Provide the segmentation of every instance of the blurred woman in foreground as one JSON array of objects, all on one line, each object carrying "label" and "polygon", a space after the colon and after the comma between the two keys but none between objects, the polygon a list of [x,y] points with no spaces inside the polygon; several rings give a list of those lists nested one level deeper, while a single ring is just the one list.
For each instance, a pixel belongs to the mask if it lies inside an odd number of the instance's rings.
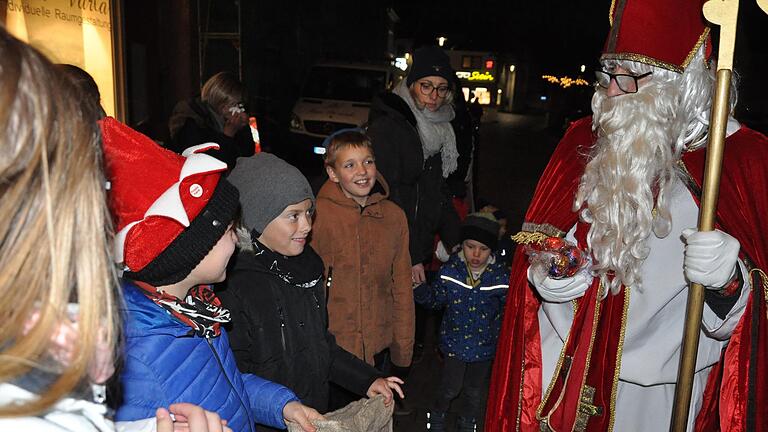
[{"label": "blurred woman in foreground", "polygon": [[[114,431],[114,426],[106,416],[104,384],[114,370],[114,350],[118,326],[116,281],[109,255],[110,231],[102,169],[100,132],[96,122],[102,114],[97,102],[85,97],[37,51],[13,37],[0,25],[0,221],[0,295],[3,299],[0,305],[0,430],[47,431]],[[165,407],[157,410],[157,431],[166,432],[185,429],[196,432],[228,431],[216,415],[189,404],[179,404],[167,408],[177,416],[174,423]]]}]

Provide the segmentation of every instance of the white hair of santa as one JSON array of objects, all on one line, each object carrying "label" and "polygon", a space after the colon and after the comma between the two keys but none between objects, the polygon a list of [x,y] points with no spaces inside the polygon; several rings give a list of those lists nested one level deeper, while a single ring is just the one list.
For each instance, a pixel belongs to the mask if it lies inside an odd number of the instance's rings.
[{"label": "white hair of santa", "polygon": [[[652,72],[650,77],[640,85],[637,93],[608,98],[605,89],[598,87],[592,99],[593,127],[598,139],[592,149],[574,201],[574,211],[580,211],[581,220],[591,224],[587,237],[587,242],[593,257],[592,273],[615,294],[624,286],[642,291],[641,265],[648,256],[647,239],[651,233],[662,239],[672,231],[668,197],[679,173],[678,163],[683,152],[698,149],[706,144],[714,80],[713,68],[706,66],[701,48],[682,74],[642,63],[629,61],[604,61],[603,67],[610,71],[620,67],[635,75]],[[735,91],[732,91],[732,107],[735,103]]]}]

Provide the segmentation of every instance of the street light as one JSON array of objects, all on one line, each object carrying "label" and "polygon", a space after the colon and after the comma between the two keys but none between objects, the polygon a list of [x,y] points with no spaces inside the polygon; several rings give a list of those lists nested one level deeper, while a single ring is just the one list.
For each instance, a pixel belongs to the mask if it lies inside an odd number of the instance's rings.
[{"label": "street light", "polygon": [[585,72],[586,68],[586,66],[582,64],[580,67],[580,72],[583,73]]},{"label": "street light", "polygon": [[440,47],[444,46],[444,45],[448,38],[441,36],[437,38],[438,43]]},{"label": "street light", "polygon": [[516,67],[514,66],[516,65],[510,65],[509,68],[510,73],[514,72]]}]

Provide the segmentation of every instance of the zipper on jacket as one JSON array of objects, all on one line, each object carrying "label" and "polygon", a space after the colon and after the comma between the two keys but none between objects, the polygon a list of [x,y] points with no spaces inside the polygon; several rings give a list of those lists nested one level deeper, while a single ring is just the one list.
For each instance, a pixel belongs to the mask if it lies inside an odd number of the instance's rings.
[{"label": "zipper on jacket", "polygon": [[204,337],[215,358],[220,368],[228,383],[237,397],[239,401],[245,412],[247,419],[248,417],[249,429],[250,431],[255,432],[254,425],[256,419],[251,419],[247,412],[249,412],[248,408],[242,399],[240,394],[237,390],[227,374],[223,364],[216,350],[211,341],[209,337]]},{"label": "zipper on jacket", "polygon": [[417,180],[416,187],[416,203],[414,211],[414,223],[415,225],[418,218],[418,214],[420,197],[419,184]]},{"label": "zipper on jacket", "polygon": [[277,308],[279,316],[280,322],[281,342],[283,351],[285,352],[286,350],[286,346],[285,329],[286,325],[282,306],[278,305],[278,308]]}]

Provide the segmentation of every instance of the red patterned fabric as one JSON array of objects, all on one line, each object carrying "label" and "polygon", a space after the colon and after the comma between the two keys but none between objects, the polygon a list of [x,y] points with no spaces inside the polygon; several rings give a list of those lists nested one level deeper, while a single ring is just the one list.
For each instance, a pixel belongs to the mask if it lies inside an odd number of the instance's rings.
[{"label": "red patterned fabric", "polygon": [[678,72],[682,72],[686,68],[695,52],[702,43],[707,43],[706,59],[711,50],[706,22],[702,13],[703,0],[614,0],[610,9],[609,18],[611,29],[603,50],[603,58],[641,61]]},{"label": "red patterned fabric", "polygon": [[[540,303],[526,276],[528,264],[523,248],[518,248],[514,257],[507,303],[492,376],[486,415],[487,431],[539,431],[536,410],[542,399],[541,350],[537,313]],[[725,354],[725,361],[713,368],[705,394],[704,404],[697,421],[697,431],[721,430],[731,432],[746,431],[748,422],[759,432],[768,432],[768,403],[765,399],[768,395],[768,323],[763,292],[760,286],[757,319],[752,323],[752,301],[737,327]],[[768,158],[768,138],[746,127],[727,138],[718,212],[719,227],[740,240],[743,251],[759,269],[768,269],[768,179],[764,165]],[[591,118],[578,120],[569,130],[554,153],[538,185],[526,217],[526,223],[548,224],[564,232],[576,223],[577,215],[571,211],[572,199],[585,163],[586,148],[592,144]],[[607,384],[612,378],[610,367],[617,342],[602,336],[619,333],[596,332],[595,345],[601,344],[605,349],[601,359],[603,371],[590,370],[592,386],[602,388],[595,398],[609,396]],[[703,173],[705,152],[699,151],[684,155],[684,161],[693,178],[700,186]],[[619,297],[609,295],[601,313],[601,321],[610,322],[609,327],[615,325],[621,312]],[[570,401],[564,404],[557,420],[559,425],[568,425],[575,416],[572,410],[576,402]],[[748,393],[751,387],[755,396],[755,418],[747,420]],[[605,420],[589,423],[587,431],[605,431],[608,425]],[[591,289],[579,303],[589,305],[595,290]],[[575,318],[571,333],[580,325],[585,325],[583,320]],[[750,357],[757,363],[750,381]],[[719,380],[722,367],[722,387]],[[579,365],[574,361],[572,368]]]},{"label": "red patterned fabric", "polygon": [[163,291],[159,291],[152,285],[139,281],[131,281],[150,299],[173,316],[191,328],[191,332],[201,337],[213,338],[221,335],[221,324],[230,322],[230,311],[223,307],[219,298],[215,295],[212,285],[198,285],[190,289],[183,300],[178,298]]}]

